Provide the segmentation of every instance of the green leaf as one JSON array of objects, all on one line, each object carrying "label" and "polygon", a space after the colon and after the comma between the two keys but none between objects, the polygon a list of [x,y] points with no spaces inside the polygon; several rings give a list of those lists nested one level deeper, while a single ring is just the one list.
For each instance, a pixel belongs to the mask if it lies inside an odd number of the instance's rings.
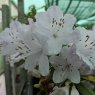
[{"label": "green leaf", "polygon": [[95,92],[90,88],[86,86],[81,83],[79,84],[76,85],[76,86],[81,95],[95,95]]},{"label": "green leaf", "polygon": [[83,77],[83,79],[93,82],[95,82],[95,76],[92,76],[91,75]]}]

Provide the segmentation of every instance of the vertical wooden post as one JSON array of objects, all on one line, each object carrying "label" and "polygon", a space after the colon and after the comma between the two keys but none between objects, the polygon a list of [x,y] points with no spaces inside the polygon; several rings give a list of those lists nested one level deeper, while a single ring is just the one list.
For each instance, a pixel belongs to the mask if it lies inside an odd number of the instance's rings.
[{"label": "vertical wooden post", "polygon": [[[23,23],[24,21],[24,0],[18,0],[18,20]],[[27,81],[27,71],[23,68],[21,68],[20,71],[21,81],[21,85],[24,86],[23,83],[24,85]],[[21,86],[21,88],[22,88],[22,87]]]},{"label": "vertical wooden post", "polygon": [[[6,87],[6,91],[7,95],[12,95],[12,91],[11,78],[11,70],[10,65],[7,61],[6,57],[4,57],[5,71],[5,75]],[[4,29],[9,26],[11,16],[10,15],[10,9],[8,5],[2,5],[2,21],[3,29]]]},{"label": "vertical wooden post", "polygon": [[16,85],[15,81],[16,75],[16,69],[14,64],[12,63],[11,69],[11,73],[12,83],[12,87],[13,95],[16,95]]},{"label": "vertical wooden post", "polygon": [[[18,20],[23,23],[24,21],[24,0],[18,0]],[[26,81],[26,75],[27,77],[26,69],[25,71],[22,67],[21,71],[21,75],[22,83]]]},{"label": "vertical wooden post", "polygon": [[59,4],[59,0],[56,0],[56,4],[58,7]]},{"label": "vertical wooden post", "polygon": [[[24,89],[26,89],[25,93],[27,93],[24,95],[28,94],[26,95],[33,95],[32,87],[30,86],[31,85],[31,81],[31,76],[27,77],[27,75],[28,75],[26,70],[22,68],[21,70],[21,74],[22,84],[23,86],[23,83],[28,82],[30,84],[30,85],[28,85],[29,86]],[[24,21],[24,0],[18,0],[18,20],[23,23]]]},{"label": "vertical wooden post", "polygon": [[20,22],[24,22],[24,0],[18,0],[18,19]]},{"label": "vertical wooden post", "polygon": [[11,18],[10,13],[10,9],[8,5],[2,5],[2,24],[3,30],[7,27],[9,27],[10,20]]}]

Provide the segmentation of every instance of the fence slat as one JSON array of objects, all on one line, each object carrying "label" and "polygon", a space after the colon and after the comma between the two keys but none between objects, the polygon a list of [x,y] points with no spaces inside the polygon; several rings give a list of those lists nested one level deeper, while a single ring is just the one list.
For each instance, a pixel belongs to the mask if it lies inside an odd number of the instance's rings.
[{"label": "fence slat", "polygon": [[[24,19],[23,21],[24,17],[24,0],[18,0],[18,19],[20,22],[24,22]],[[26,74],[26,72],[22,67],[21,71],[21,75],[22,83],[26,81],[27,72]]]},{"label": "fence slat", "polygon": [[[21,70],[21,74],[22,84],[23,87],[23,83],[27,82],[27,83],[31,84],[27,86],[29,87],[27,87],[24,89],[23,90],[27,89],[25,90],[27,90],[25,95],[27,94],[28,95],[33,95],[33,90],[32,85],[31,87],[32,84],[31,83],[32,79],[31,81],[31,76],[28,76],[27,78],[27,71],[26,70],[22,68]],[[18,20],[23,23],[24,21],[24,17],[25,19],[24,14],[24,0],[18,0]]]},{"label": "fence slat", "polygon": [[[23,23],[24,21],[24,0],[18,0],[18,20]],[[23,88],[25,84],[27,81],[27,71],[23,68],[21,68],[20,73],[22,83],[21,81],[21,87],[19,95],[22,94],[22,93],[24,89],[25,88]]]},{"label": "fence slat", "polygon": [[[7,95],[12,95],[12,91],[11,78],[11,70],[10,65],[7,61],[7,57],[4,57],[5,71],[5,77],[6,87],[6,91]],[[3,29],[4,29],[9,26],[11,16],[10,15],[10,9],[8,5],[2,5],[2,25]]]},{"label": "fence slat", "polygon": [[10,9],[8,5],[2,5],[2,26],[4,30],[6,27],[9,27],[10,20],[11,18],[10,13]]},{"label": "fence slat", "polygon": [[24,0],[18,0],[18,19],[20,22],[24,22]]}]

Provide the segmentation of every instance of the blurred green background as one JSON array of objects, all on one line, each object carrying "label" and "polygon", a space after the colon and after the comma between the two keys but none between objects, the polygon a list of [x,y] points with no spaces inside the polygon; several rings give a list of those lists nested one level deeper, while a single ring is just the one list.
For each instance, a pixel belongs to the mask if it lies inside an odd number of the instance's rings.
[{"label": "blurred green background", "polygon": [[[45,11],[44,6],[47,6],[48,7],[52,5],[57,5],[62,9],[64,13],[69,13],[75,15],[77,18],[77,25],[86,26],[84,27],[88,28],[92,27],[93,24],[95,24],[95,0],[24,0],[24,1],[25,10],[24,8],[26,14],[27,13],[29,12],[29,8],[31,5],[35,5],[35,6],[37,10],[37,12],[44,11]],[[17,7],[17,0],[12,0],[10,1],[14,2],[14,3]]]}]

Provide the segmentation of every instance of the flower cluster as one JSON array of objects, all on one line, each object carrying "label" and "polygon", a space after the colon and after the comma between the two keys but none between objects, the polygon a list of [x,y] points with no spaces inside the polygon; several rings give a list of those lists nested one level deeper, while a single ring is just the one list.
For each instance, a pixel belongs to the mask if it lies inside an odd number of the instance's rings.
[{"label": "flower cluster", "polygon": [[[3,55],[8,55],[13,63],[17,62],[24,58],[25,62],[23,66],[26,70],[34,72],[34,71],[39,72],[40,77],[41,76],[49,76],[51,72],[53,73],[52,78],[53,82],[56,83],[64,83],[64,81],[68,80],[72,82],[73,83],[80,83],[81,77],[81,75],[84,75],[91,74],[95,67],[95,27],[93,27],[93,30],[88,30],[82,27],[75,27],[76,19],[73,15],[69,14],[63,14],[59,7],[55,6],[51,6],[46,12],[41,12],[36,14],[35,19],[36,17],[36,22],[33,22],[33,20],[29,18],[29,23],[28,25],[20,23],[19,21],[12,21],[10,25],[10,28],[6,28],[1,34],[0,32],[0,53]],[[55,87],[53,93],[49,94],[52,95],[66,95],[63,93],[68,93],[68,91],[64,92],[64,89],[69,89],[69,85],[66,85],[66,86],[58,88],[59,87]],[[73,93],[70,95],[79,95],[74,85],[73,85],[71,93]],[[87,69],[85,68],[89,68],[89,70]],[[72,94],[75,93],[77,94]],[[68,95],[70,94],[65,94]]]}]

